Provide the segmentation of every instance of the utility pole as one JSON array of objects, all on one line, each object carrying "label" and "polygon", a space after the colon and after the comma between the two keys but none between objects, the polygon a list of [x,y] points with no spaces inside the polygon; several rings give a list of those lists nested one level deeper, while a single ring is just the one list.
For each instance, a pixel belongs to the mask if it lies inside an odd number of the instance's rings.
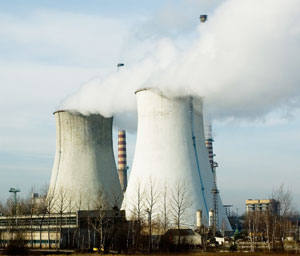
[{"label": "utility pole", "polygon": [[202,14],[202,16],[201,14],[199,18],[201,23],[205,23],[207,19],[207,15],[206,14]]},{"label": "utility pole", "polygon": [[124,63],[118,63],[117,66],[117,71],[119,71],[119,68],[124,66]]},{"label": "utility pole", "polygon": [[9,192],[14,194],[14,209],[15,223],[17,227],[17,193],[20,192],[20,189],[10,188]]},{"label": "utility pole", "polygon": [[17,214],[17,193],[20,192],[20,189],[10,188],[9,192],[14,194],[14,213],[16,217]]}]

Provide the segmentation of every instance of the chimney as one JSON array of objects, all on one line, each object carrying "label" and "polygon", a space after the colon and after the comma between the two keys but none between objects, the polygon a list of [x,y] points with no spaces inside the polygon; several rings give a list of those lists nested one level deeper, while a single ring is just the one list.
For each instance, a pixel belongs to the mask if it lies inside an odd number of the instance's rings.
[{"label": "chimney", "polygon": [[126,131],[122,130],[119,130],[118,135],[118,171],[121,187],[124,193],[125,193],[127,186],[127,164],[126,145]]}]

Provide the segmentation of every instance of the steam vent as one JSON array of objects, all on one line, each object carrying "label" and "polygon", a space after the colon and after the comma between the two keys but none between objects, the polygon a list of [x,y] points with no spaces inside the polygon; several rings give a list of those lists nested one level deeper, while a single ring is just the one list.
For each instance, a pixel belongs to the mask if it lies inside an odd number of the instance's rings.
[{"label": "steam vent", "polygon": [[[185,97],[179,98],[167,98],[159,92],[154,89],[144,89],[136,92],[138,111],[138,127],[136,147],[132,168],[127,188],[122,206],[126,211],[126,217],[129,219],[135,218],[138,204],[139,190],[143,197],[149,198],[152,189],[158,197],[156,208],[163,209],[164,194],[166,190],[168,201],[165,205],[168,207],[167,216],[169,220],[173,220],[174,216],[171,208],[172,198],[178,191],[179,186],[188,194],[185,200],[189,206],[186,212],[186,218],[185,226],[196,227],[196,211],[202,210],[202,221],[204,225],[209,226],[209,210],[214,207],[213,195],[211,193],[214,183],[214,178],[207,151],[205,144],[202,107],[202,100],[198,98]],[[219,222],[223,230],[232,230],[224,210],[219,194],[218,196]],[[143,212],[147,211],[147,205],[144,209],[139,209]],[[141,203],[139,207],[144,207]]]},{"label": "steam vent", "polygon": [[87,116],[77,113],[72,113],[68,111],[58,111],[54,113],[56,121],[56,152],[48,194],[48,201],[50,198],[55,207],[65,212],[72,210],[91,210],[99,208],[100,198],[104,208],[110,208],[115,205],[119,207],[123,199],[123,195],[117,173],[113,151],[112,140],[112,118],[105,118],[98,114],[94,114]]}]

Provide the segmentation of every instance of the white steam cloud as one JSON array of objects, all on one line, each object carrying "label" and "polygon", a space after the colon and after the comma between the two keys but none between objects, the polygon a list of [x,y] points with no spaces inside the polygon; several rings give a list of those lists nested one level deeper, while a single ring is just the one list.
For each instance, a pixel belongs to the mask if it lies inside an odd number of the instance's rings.
[{"label": "white steam cloud", "polygon": [[213,117],[256,118],[283,107],[287,108],[299,106],[300,86],[300,0],[229,0],[222,2],[208,18],[206,23],[197,25],[197,36],[189,36],[189,42],[181,43],[185,38],[161,38],[157,40],[153,49],[149,49],[148,54],[134,64],[127,65],[118,72],[112,73],[104,79],[93,80],[87,83],[77,92],[66,99],[62,105],[62,109],[72,109],[85,114],[94,113],[100,113],[105,116],[109,116],[127,113],[127,116],[136,111],[136,102],[134,93],[137,89],[147,87],[157,87],[167,95],[171,96],[186,95],[197,95],[205,98],[207,108]]}]

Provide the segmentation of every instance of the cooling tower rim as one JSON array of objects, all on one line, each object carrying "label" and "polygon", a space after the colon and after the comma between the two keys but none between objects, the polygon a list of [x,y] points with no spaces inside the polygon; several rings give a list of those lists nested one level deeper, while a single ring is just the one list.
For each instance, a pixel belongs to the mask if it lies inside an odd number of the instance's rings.
[{"label": "cooling tower rim", "polygon": [[75,110],[70,110],[72,109],[68,110],[64,109],[61,109],[54,111],[53,114],[54,115],[61,112],[68,112],[74,114],[81,114],[81,113]]},{"label": "cooling tower rim", "polygon": [[137,94],[144,91],[151,91],[156,93],[163,97],[170,99],[184,99],[182,100],[191,99],[201,99],[199,100],[203,101],[203,97],[187,95],[183,96],[178,96],[170,97],[166,95],[160,90],[158,89],[160,88],[154,87],[144,87],[146,88],[142,88],[135,91],[135,94]]},{"label": "cooling tower rim", "polygon": [[61,110],[57,110],[53,112],[53,115],[55,115],[59,113],[64,113],[64,112],[74,115],[82,116],[86,117],[94,115],[92,116],[100,116],[102,118],[107,119],[111,119],[115,118],[113,116],[109,117],[106,117],[99,113],[90,113],[86,114],[82,113],[77,110],[71,109],[65,110],[67,109],[59,109]]},{"label": "cooling tower rim", "polygon": [[67,112],[67,110],[57,110],[53,112],[53,116],[54,115],[60,112]]},{"label": "cooling tower rim", "polygon": [[191,97],[189,96],[177,96],[171,97],[163,93],[159,88],[155,87],[144,87],[146,88],[142,88],[135,91],[135,94],[137,94],[144,91],[151,91],[155,93],[156,93],[162,97],[169,99],[187,99]]},{"label": "cooling tower rim", "polygon": [[[142,88],[135,91],[135,95],[136,94],[142,91],[147,91],[148,90],[160,92],[158,90],[153,87],[144,87],[146,88]],[[162,94],[161,91],[160,94]]]}]

